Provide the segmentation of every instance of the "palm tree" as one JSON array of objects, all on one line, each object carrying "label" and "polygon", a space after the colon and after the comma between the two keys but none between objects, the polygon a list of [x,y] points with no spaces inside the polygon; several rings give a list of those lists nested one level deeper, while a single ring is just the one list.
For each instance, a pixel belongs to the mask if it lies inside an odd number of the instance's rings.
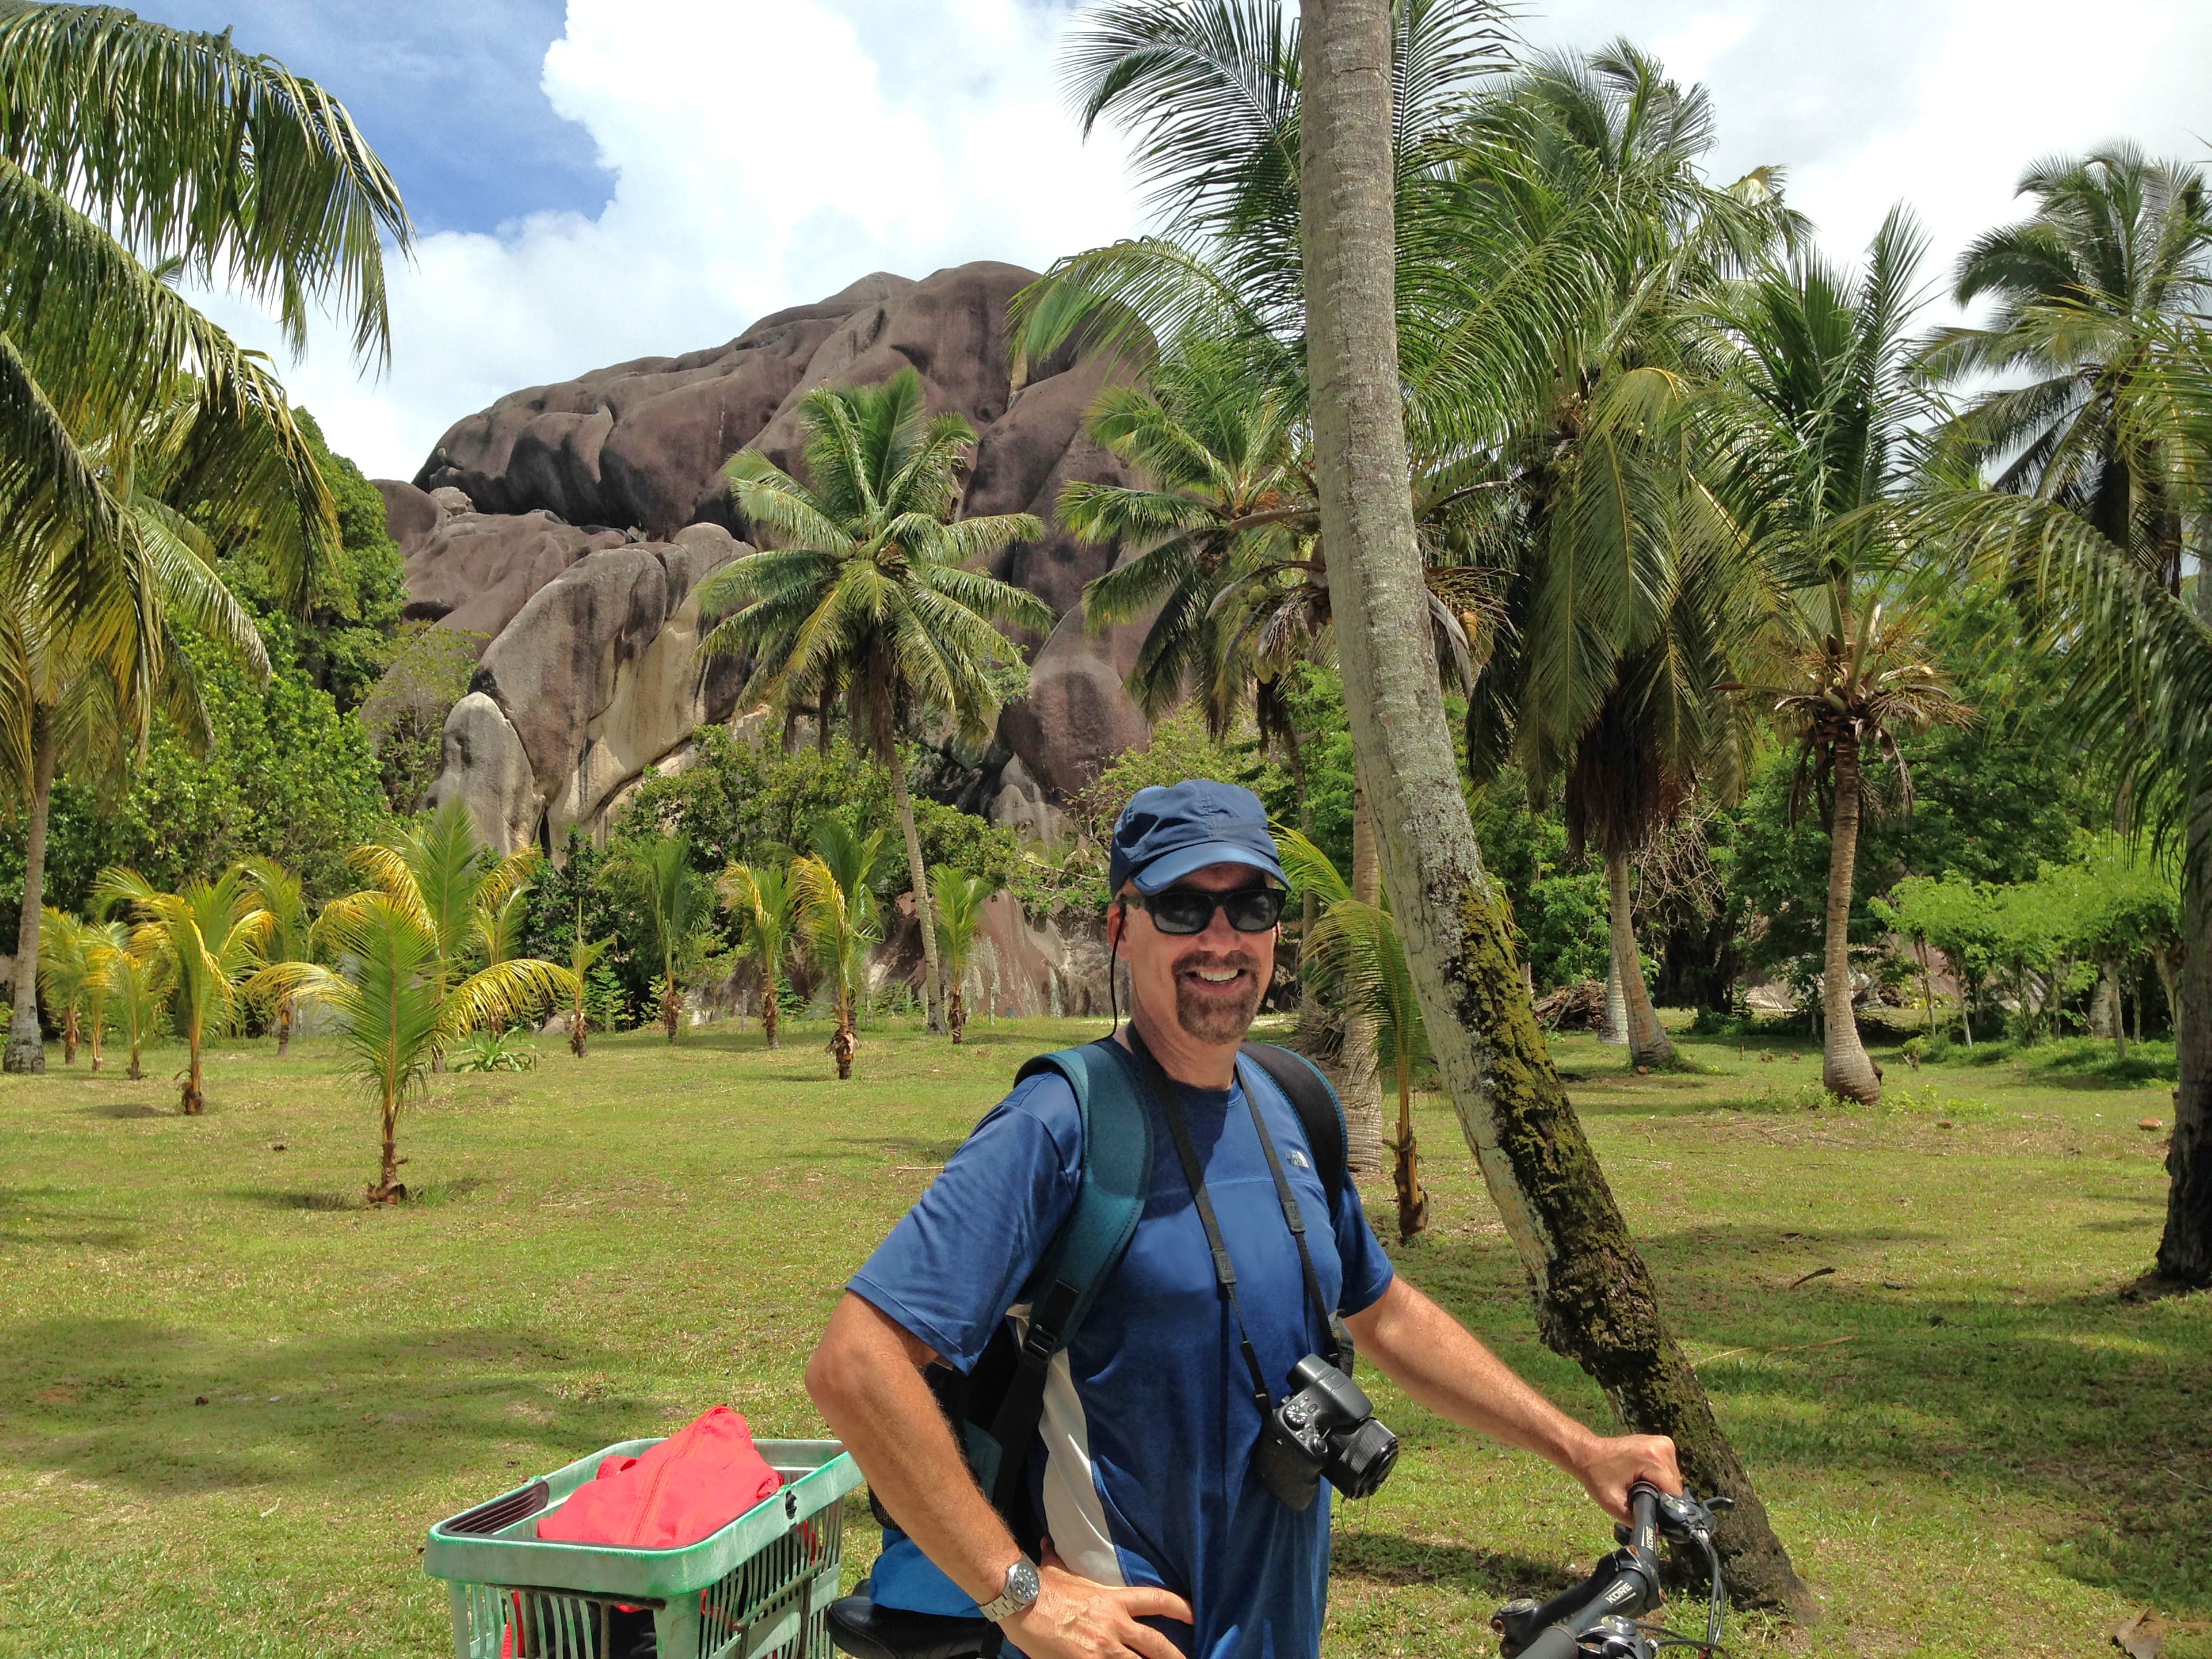
[{"label": "palm tree", "polygon": [[[312,304],[330,299],[352,313],[356,354],[380,353],[387,344],[382,236],[406,252],[413,234],[394,186],[339,102],[270,59],[238,52],[224,34],[182,33],[106,7],[33,3],[0,14],[0,492],[12,669],[0,690],[0,739],[8,786],[28,809],[26,880],[17,953],[21,979],[3,1066],[10,1072],[43,1069],[30,988],[42,914],[46,820],[53,779],[68,747],[73,688],[91,678],[115,708],[114,732],[143,741],[161,689],[179,670],[168,629],[180,526],[189,523],[223,547],[251,540],[285,593],[303,601],[313,572],[338,545],[334,503],[272,375],[182,298],[169,276],[221,283],[276,308],[298,352]],[[158,493],[138,481],[157,458]],[[143,509],[157,495],[173,523]]]},{"label": "palm tree", "polygon": [[662,965],[659,1014],[669,1042],[675,1042],[684,1002],[683,982],[696,963],[708,917],[708,897],[705,884],[691,866],[690,840],[680,836],[659,836],[638,844],[614,861],[613,871],[633,884],[642,903]]},{"label": "palm tree", "polygon": [[167,958],[157,945],[158,929],[143,925],[131,934],[127,947],[109,961],[108,989],[118,1033],[128,1045],[130,1057],[127,1075],[133,1081],[143,1079],[142,1050],[158,1033],[161,1014],[170,994]]},{"label": "palm tree", "polygon": [[[274,859],[261,857],[244,860],[241,866],[260,904],[273,918],[264,949],[264,958],[270,964],[313,960],[310,923],[302,881]],[[276,1058],[286,1059],[294,1026],[295,1011],[289,994],[278,994],[274,1000],[276,1031]]]},{"label": "palm tree", "polygon": [[815,854],[793,860],[789,877],[810,951],[817,967],[830,978],[833,989],[835,1026],[830,1046],[840,1081],[850,1079],[855,1049],[858,1004],[866,993],[867,957],[881,937],[880,915],[873,884],[885,854],[881,830],[860,836],[840,820],[826,819],[817,832]]},{"label": "palm tree", "polygon": [[568,1030],[572,1056],[579,1060],[586,1057],[589,1022],[586,998],[589,974],[614,941],[611,936],[587,942],[582,936],[580,901],[577,924],[571,952],[567,993],[570,999],[568,1014]]},{"label": "palm tree", "polygon": [[537,958],[508,958],[454,980],[444,938],[405,895],[370,890],[332,901],[314,924],[319,950],[344,966],[342,973],[309,962],[291,962],[266,969],[271,988],[281,994],[327,1004],[337,1015],[339,1040],[354,1074],[377,1096],[380,1106],[381,1152],[379,1178],[366,1194],[372,1204],[403,1200],[408,1193],[399,1180],[395,1129],[399,1107],[434,1067],[435,1057],[471,1030],[520,1017],[546,1000],[571,992],[569,970]]},{"label": "palm tree", "polygon": [[[527,872],[495,903],[488,896],[477,904],[475,922],[478,949],[486,965],[492,966],[519,957],[521,937],[527,921],[534,877]],[[503,1032],[503,1018],[495,1016],[489,1029],[496,1036]]]},{"label": "palm tree", "polygon": [[723,907],[737,917],[743,949],[759,966],[761,974],[761,1021],[766,1049],[774,1050],[779,1046],[777,1031],[783,969],[793,952],[801,921],[799,901],[788,870],[734,862],[725,870],[716,886]]},{"label": "palm tree", "polygon": [[1994,297],[1998,311],[1987,326],[1939,329],[1919,354],[1920,371],[1939,380],[2027,374],[2027,383],[1973,392],[1946,434],[1972,465],[1993,470],[1997,489],[2057,502],[2079,514],[2113,545],[2130,550],[2170,592],[2179,593],[2187,526],[2161,434],[2124,416],[2140,378],[2155,380],[2172,325],[2200,325],[2212,301],[2212,204],[2195,167],[2152,161],[2124,144],[2082,158],[2040,161],[2023,175],[2018,192],[2037,198],[2030,216],[1980,236],[1960,260],[1953,296],[1961,307]]},{"label": "palm tree", "polygon": [[1782,592],[1778,679],[1760,690],[1796,736],[1800,761],[1791,806],[1801,809],[1811,785],[1824,805],[1831,850],[1822,982],[1823,1083],[1833,1093],[1871,1104],[1881,1098],[1880,1079],[1858,1036],[1850,984],[1849,930],[1867,764],[1895,763],[1911,799],[1898,741],[1933,723],[1961,721],[1966,714],[1936,661],[1907,581],[1915,545],[1899,529],[1895,497],[1909,475],[1911,424],[1923,408],[1909,386],[1905,330],[1911,318],[1913,272],[1924,243],[1906,214],[1893,210],[1872,241],[1863,273],[1846,276],[1809,252],[1738,286],[1720,312],[1737,352],[1730,382],[1740,472],[1724,486],[1751,553]]},{"label": "palm tree", "polygon": [[[498,856],[477,838],[467,805],[456,797],[381,842],[356,848],[351,858],[375,890],[387,893],[410,909],[419,927],[437,941],[441,975],[447,985],[459,983],[483,939],[483,919],[531,879],[540,856],[535,847]],[[430,1058],[433,1071],[443,1070],[442,1038]]]},{"label": "palm tree", "polygon": [[988,902],[1004,886],[982,877],[941,868],[936,873],[937,921],[950,990],[948,1023],[954,1044],[962,1043],[967,1018],[963,991],[970,957],[981,937]]},{"label": "palm tree", "polygon": [[877,387],[817,388],[799,405],[808,487],[753,451],[739,453],[727,465],[733,496],[747,520],[785,545],[740,558],[702,585],[702,615],[724,617],[701,641],[706,654],[750,654],[756,676],[785,707],[811,696],[827,714],[830,689],[844,684],[861,740],[890,774],[907,854],[911,893],[921,930],[930,1030],[942,1031],[941,979],[924,864],[899,734],[904,722],[929,712],[950,713],[967,736],[987,738],[1000,707],[993,670],[1019,657],[994,624],[1045,632],[1054,617],[1041,600],[975,568],[1014,543],[1042,536],[1040,520],[1025,514],[955,520],[963,466],[976,439],[971,425],[956,412],[928,416],[919,374],[907,368]]},{"label": "palm tree", "polygon": [[[1529,1277],[1544,1340],[1604,1379],[1615,1407],[1634,1428],[1674,1437],[1688,1480],[1735,1502],[1716,1539],[1731,1579],[1757,1596],[1802,1607],[1810,1605],[1694,1372],[1660,1318],[1658,1297],[1542,1043],[1492,884],[1482,866],[1430,653],[1421,548],[1407,486],[1412,465],[1405,430],[1409,374],[1423,366],[1401,356],[1391,249],[1403,264],[1407,227],[1396,210],[1405,165],[1394,127],[1413,99],[1392,96],[1392,40],[1410,32],[1418,8],[1382,0],[1305,0],[1298,82],[1299,246],[1312,304],[1305,331],[1322,532],[1329,543],[1349,724],[1366,761],[1386,875],[1442,1079]],[[1554,303],[1579,304],[1574,278],[1527,304],[1516,283],[1500,283],[1489,330],[1465,332],[1465,356],[1489,380],[1509,408],[1528,388],[1523,343],[1555,337],[1545,313]]]},{"label": "palm tree", "polygon": [[37,962],[37,987],[48,1012],[60,1027],[64,1044],[64,1064],[73,1066],[80,1040],[87,988],[94,970],[87,954],[87,924],[76,915],[46,906],[43,922],[50,940]]},{"label": "palm tree", "polygon": [[265,966],[263,948],[276,920],[259,902],[244,871],[235,866],[214,880],[192,880],[173,893],[156,890],[134,870],[112,866],[101,872],[94,886],[95,902],[104,906],[124,902],[144,925],[140,932],[165,960],[177,1029],[188,1045],[188,1067],[181,1089],[181,1110],[191,1116],[205,1110],[201,1049],[206,1038],[234,1024],[249,981]]},{"label": "palm tree", "polygon": [[1359,900],[1328,854],[1299,830],[1278,830],[1278,839],[1293,887],[1318,896],[1322,910],[1310,949],[1320,976],[1372,1023],[1377,1054],[1388,1061],[1395,1075],[1398,1103],[1396,1134],[1385,1143],[1393,1153],[1401,1243],[1407,1242],[1428,1225],[1429,1200],[1420,1179],[1419,1154],[1411,1112],[1412,1076],[1429,1058],[1427,1037],[1407,957],[1387,903]]},{"label": "palm tree", "polygon": [[90,1068],[95,1074],[103,1068],[103,1039],[110,1019],[108,1005],[113,994],[115,969],[118,962],[129,953],[132,930],[120,921],[85,922],[82,947],[88,971],[84,990],[85,1030],[90,1052]]}]

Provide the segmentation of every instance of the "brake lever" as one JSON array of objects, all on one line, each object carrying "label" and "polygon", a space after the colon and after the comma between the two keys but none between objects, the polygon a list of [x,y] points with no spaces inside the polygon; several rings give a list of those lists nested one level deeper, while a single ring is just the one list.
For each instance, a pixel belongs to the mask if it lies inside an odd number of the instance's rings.
[{"label": "brake lever", "polygon": [[[1659,1493],[1656,1517],[1661,1534],[1671,1538],[1710,1537],[1717,1526],[1717,1516],[1734,1509],[1733,1501],[1722,1496],[1702,1501],[1688,1492],[1673,1494]],[[1617,1522],[1613,1530],[1616,1541],[1625,1546],[1631,1541],[1632,1533],[1628,1526]]]}]

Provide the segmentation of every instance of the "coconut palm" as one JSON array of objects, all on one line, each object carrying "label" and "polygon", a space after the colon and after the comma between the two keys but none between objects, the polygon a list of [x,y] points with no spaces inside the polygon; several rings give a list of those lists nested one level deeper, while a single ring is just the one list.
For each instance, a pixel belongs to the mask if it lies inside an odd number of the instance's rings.
[{"label": "coconut palm", "polygon": [[976,439],[971,425],[955,412],[928,416],[919,374],[907,368],[877,387],[817,388],[799,406],[809,486],[793,479],[757,452],[742,452],[727,465],[732,495],[747,520],[783,546],[741,557],[708,580],[700,591],[702,615],[722,617],[701,642],[704,653],[750,655],[756,680],[785,707],[811,698],[827,713],[829,689],[843,684],[860,739],[890,775],[922,943],[930,1029],[942,1031],[941,978],[923,859],[899,733],[908,721],[930,713],[950,714],[963,733],[980,741],[992,731],[1000,704],[994,669],[1019,659],[1015,648],[994,624],[1045,632],[1054,617],[1040,599],[975,568],[1015,543],[1042,536],[1041,522],[1028,514],[956,519],[963,471]]},{"label": "coconut palm", "polygon": [[2124,144],[2088,156],[2039,161],[2022,176],[2018,193],[2036,198],[2030,216],[1980,236],[1960,259],[1953,296],[1961,307],[1993,297],[1998,311],[1987,325],[1948,327],[1935,332],[1918,359],[1922,373],[1941,380],[2028,376],[2027,382],[1972,392],[1946,434],[1972,464],[1992,471],[1996,489],[2055,501],[2075,511],[2114,545],[2130,550],[2171,592],[2180,592],[2187,503],[2177,499],[2166,434],[2123,416],[2138,379],[2155,379],[2174,323],[2200,324],[2212,303],[2212,202],[2195,167],[2154,161]]},{"label": "coconut palm", "polygon": [[64,1064],[73,1066],[81,1038],[87,990],[95,970],[88,956],[88,924],[74,915],[47,907],[43,919],[49,942],[41,951],[37,964],[37,988],[47,1012],[60,1028],[64,1045]]},{"label": "coconut palm", "polygon": [[[495,903],[488,896],[477,903],[475,923],[478,950],[486,966],[494,965],[519,957],[523,931],[527,923],[530,898],[534,882],[532,875],[526,874]],[[503,1034],[503,1024],[497,1018],[489,1029],[495,1036]]]},{"label": "coconut palm", "polygon": [[[17,3],[0,16],[0,500],[12,662],[0,675],[0,770],[29,815],[18,961],[37,962],[48,805],[56,770],[68,757],[75,689],[89,678],[116,717],[106,730],[140,739],[178,659],[169,632],[178,526],[151,526],[138,502],[157,498],[224,547],[250,541],[284,593],[302,599],[313,570],[338,544],[334,505],[272,375],[182,298],[169,276],[218,283],[274,307],[299,350],[312,304],[327,299],[351,314],[357,354],[380,353],[386,342],[382,236],[406,252],[413,235],[396,190],[342,106],[321,88],[215,34],[179,33],[106,7]],[[10,1072],[42,1069],[27,973],[3,1062]],[[158,455],[159,492],[137,482]]]},{"label": "coconut palm", "polygon": [[1428,1060],[1427,1037],[1406,951],[1386,903],[1361,901],[1325,853],[1300,831],[1278,829],[1277,836],[1293,887],[1316,894],[1322,909],[1309,950],[1322,980],[1374,1024],[1377,1054],[1394,1074],[1398,1103],[1396,1133],[1385,1143],[1392,1152],[1401,1242],[1407,1242],[1427,1226],[1430,1203],[1422,1182],[1411,1109],[1412,1080],[1415,1069]]},{"label": "coconut palm", "polygon": [[1848,276],[1809,252],[1735,287],[1720,313],[1736,353],[1730,377],[1739,472],[1722,487],[1753,556],[1781,593],[1775,679],[1755,688],[1793,731],[1800,757],[1792,810],[1816,792],[1827,823],[1830,859],[1822,983],[1823,1081],[1832,1092],[1870,1103],[1880,1099],[1880,1079],[1861,1042],[1853,1008],[1848,943],[1858,837],[1869,763],[1894,763],[1911,805],[1899,739],[1935,723],[1961,721],[1966,715],[1936,661],[1908,578],[1915,545],[1900,530],[1895,498],[1912,465],[1911,430],[1923,407],[1908,384],[1905,333],[1913,304],[1912,275],[1925,243],[1906,214],[1896,209],[1875,234],[1863,272]]},{"label": "coconut palm", "polygon": [[1004,886],[982,877],[941,868],[935,873],[937,919],[949,988],[948,1024],[954,1044],[962,1043],[967,1018],[964,994],[967,972],[978,942],[989,945],[981,938],[988,902]]},{"label": "coconut palm", "polygon": [[633,886],[644,908],[654,946],[661,959],[659,1015],[669,1042],[676,1041],[684,1001],[683,981],[696,968],[705,930],[710,924],[708,886],[690,865],[690,842],[683,836],[659,836],[635,846],[612,861],[612,872]]},{"label": "coconut palm", "polygon": [[129,1048],[128,1077],[134,1081],[143,1079],[142,1051],[158,1034],[170,989],[167,958],[157,945],[158,930],[143,925],[131,933],[126,947],[108,961],[107,991],[117,1033]]},{"label": "coconut palm", "polygon": [[[530,847],[502,857],[479,841],[466,805],[456,797],[380,842],[356,848],[351,858],[375,890],[387,893],[409,908],[428,935],[436,940],[445,983],[459,983],[482,944],[483,919],[531,879],[541,854]],[[432,1070],[442,1070],[442,1048],[432,1053]]]},{"label": "coconut palm", "polygon": [[435,1066],[435,1058],[474,1029],[521,1017],[540,1003],[571,992],[568,969],[534,958],[508,958],[455,980],[444,938],[406,895],[368,890],[334,901],[325,907],[314,925],[319,951],[344,965],[343,972],[307,962],[286,963],[266,969],[272,990],[331,1007],[337,1016],[338,1042],[354,1074],[377,1097],[380,1109],[381,1152],[379,1178],[366,1194],[373,1204],[404,1200],[408,1192],[399,1179],[395,1128],[400,1106]]},{"label": "coconut palm", "polygon": [[276,920],[260,903],[245,872],[235,866],[214,880],[192,880],[173,893],[155,889],[133,869],[112,866],[100,873],[94,888],[95,902],[104,907],[125,904],[143,925],[140,933],[165,959],[175,1029],[188,1044],[188,1066],[179,1091],[181,1109],[186,1115],[201,1115],[206,1104],[201,1060],[204,1042],[234,1025],[252,979],[267,965],[262,951]]},{"label": "coconut palm", "polygon": [[[274,859],[264,857],[243,860],[241,866],[259,902],[273,919],[263,953],[269,964],[313,960],[310,918],[301,880]],[[295,1010],[290,995],[279,993],[273,997],[277,1059],[286,1059],[294,1026]]]},{"label": "coconut palm", "polygon": [[855,1050],[858,1005],[866,994],[868,956],[881,937],[880,909],[873,886],[886,854],[881,830],[860,836],[838,819],[826,819],[817,833],[815,854],[793,860],[789,878],[810,951],[817,968],[829,976],[832,986],[835,1025],[830,1047],[840,1081],[850,1079]]},{"label": "coconut palm", "polygon": [[759,965],[761,975],[761,1022],[766,1048],[778,1048],[779,1000],[783,985],[783,972],[796,947],[802,919],[799,901],[788,870],[734,862],[725,869],[716,885],[722,907],[736,916],[744,952]]},{"label": "coconut palm", "polygon": [[84,994],[84,1030],[90,1053],[90,1069],[96,1073],[102,1070],[104,1038],[111,1018],[109,1004],[113,994],[113,973],[118,960],[130,951],[132,929],[120,920],[84,923],[83,951],[88,969]]},{"label": "coconut palm", "polygon": [[586,1001],[590,973],[614,941],[611,936],[588,941],[582,937],[580,902],[564,990],[568,998],[568,1031],[572,1056],[579,1060],[586,1057],[590,1019]]}]

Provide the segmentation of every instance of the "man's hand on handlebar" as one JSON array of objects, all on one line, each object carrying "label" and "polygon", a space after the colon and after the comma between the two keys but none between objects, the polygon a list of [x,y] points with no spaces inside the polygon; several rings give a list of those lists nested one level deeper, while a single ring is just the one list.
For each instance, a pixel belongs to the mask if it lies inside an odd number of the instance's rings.
[{"label": "man's hand on handlebar", "polygon": [[1005,1620],[1002,1626],[1012,1644],[1030,1659],[1118,1659],[1130,1652],[1152,1659],[1182,1659],[1178,1649],[1164,1635],[1137,1621],[1143,1617],[1164,1618],[1192,1624],[1194,1612],[1185,1599],[1158,1587],[1113,1588],[1073,1575],[1048,1543],[1040,1563],[1040,1594],[1030,1607]]},{"label": "man's hand on handlebar", "polygon": [[1684,1489],[1673,1441],[1663,1436],[1630,1435],[1595,1439],[1575,1472],[1594,1500],[1618,1522],[1630,1520],[1629,1490],[1637,1480],[1649,1480],[1666,1493],[1680,1493]]}]

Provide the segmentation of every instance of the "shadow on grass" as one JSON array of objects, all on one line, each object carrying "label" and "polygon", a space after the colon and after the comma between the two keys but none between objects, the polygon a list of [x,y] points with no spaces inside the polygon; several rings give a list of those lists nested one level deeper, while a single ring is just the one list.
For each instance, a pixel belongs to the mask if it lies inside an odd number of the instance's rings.
[{"label": "shadow on grass", "polygon": [[1395,1534],[1346,1529],[1333,1538],[1330,1551],[1330,1574],[1386,1586],[1442,1585],[1502,1600],[1521,1594],[1545,1599],[1579,1580],[1564,1571],[1559,1563],[1516,1553],[1418,1540]]},{"label": "shadow on grass", "polygon": [[20,1462],[158,1494],[351,1482],[373,1470],[376,1484],[398,1488],[434,1482],[440,1468],[474,1458],[479,1444],[527,1443],[554,1463],[632,1435],[655,1411],[651,1404],[587,1386],[562,1389],[559,1377],[602,1376],[617,1356],[550,1340],[527,1328],[416,1328],[341,1337],[302,1336],[279,1343],[140,1320],[52,1319],[18,1323],[0,1333],[0,1437]]},{"label": "shadow on grass", "polygon": [[[2203,1509],[2212,1489],[2212,1297],[2135,1306],[2120,1302],[2117,1286],[2063,1295],[1941,1294],[1916,1288],[1917,1269],[1884,1264],[1896,1247],[1939,1245],[1949,1235],[1909,1227],[1824,1228],[1792,1238],[1765,1227],[1707,1225],[1648,1235],[1640,1241],[1683,1344],[1748,1464],[1823,1467],[1868,1477],[1944,1480],[1976,1504],[2097,1516],[2052,1546],[2053,1564],[2083,1581],[2172,1613],[2212,1613],[2212,1581],[2202,1571]],[[1443,1238],[1425,1251],[1424,1284],[1477,1326],[1493,1315],[1500,1289],[1519,1290],[1519,1268],[1502,1241]],[[2054,1230],[2048,1248],[2061,1249],[2068,1231],[2155,1232],[2153,1218],[2083,1219]],[[1791,1286],[1801,1276],[1825,1265],[1835,1273]]]},{"label": "shadow on grass", "polygon": [[65,1198],[64,1189],[51,1187],[0,1188],[0,1244],[124,1250],[137,1248],[143,1231],[135,1225],[125,1224],[125,1218],[109,1214],[85,1212],[36,1202]]},{"label": "shadow on grass", "polygon": [[161,1107],[142,1102],[110,1101],[95,1103],[79,1109],[83,1115],[114,1120],[138,1120],[170,1117],[182,1115],[173,1107]]}]

